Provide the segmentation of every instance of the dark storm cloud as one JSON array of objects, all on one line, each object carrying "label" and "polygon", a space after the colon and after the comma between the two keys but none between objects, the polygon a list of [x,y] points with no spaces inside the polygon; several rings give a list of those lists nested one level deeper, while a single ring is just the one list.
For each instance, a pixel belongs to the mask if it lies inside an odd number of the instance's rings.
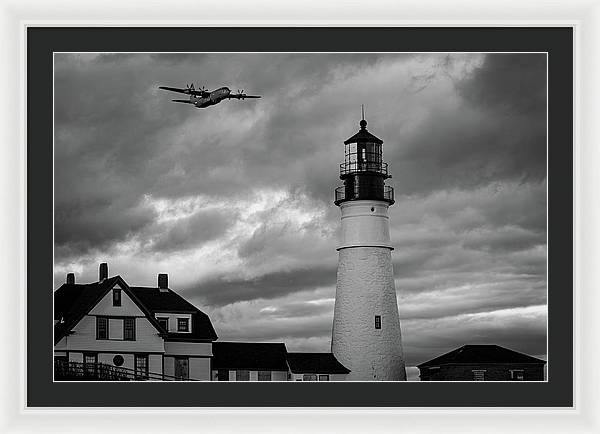
[{"label": "dark storm cloud", "polygon": [[62,247],[69,246],[72,250],[71,255],[84,252],[92,248],[102,249],[116,242],[123,241],[131,234],[137,233],[153,222],[155,215],[152,210],[140,204],[131,204],[117,200],[97,197],[89,199],[83,198],[57,204],[55,210],[55,242],[57,246]]},{"label": "dark storm cloud", "polygon": [[546,78],[547,56],[544,52],[539,54],[504,54],[487,56],[484,64],[469,79],[462,82],[457,87],[465,99],[479,106],[493,109],[502,112],[510,111],[514,113],[526,113],[534,117],[545,115],[546,109]]},{"label": "dark storm cloud", "polygon": [[200,299],[205,304],[213,306],[220,306],[235,302],[261,298],[270,299],[286,295],[294,292],[308,290],[323,286],[334,285],[336,277],[336,267],[315,267],[310,269],[299,269],[270,273],[251,279],[230,279],[226,276],[221,276],[215,279],[206,281],[187,289],[187,293]]},{"label": "dark storm cloud", "polygon": [[500,180],[514,180],[539,182],[546,177],[546,54],[499,54],[486,56],[482,66],[463,79],[456,82],[457,93],[462,99],[456,107],[451,109],[447,106],[432,107],[426,122],[408,134],[399,135],[390,129],[388,135],[387,154],[395,174],[397,189],[400,193],[423,193],[437,189],[454,187],[471,188],[482,184]]}]

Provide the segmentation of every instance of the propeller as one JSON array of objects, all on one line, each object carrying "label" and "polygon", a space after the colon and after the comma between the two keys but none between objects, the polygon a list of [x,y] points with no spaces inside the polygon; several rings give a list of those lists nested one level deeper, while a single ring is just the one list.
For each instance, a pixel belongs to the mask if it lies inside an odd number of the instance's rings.
[{"label": "propeller", "polygon": [[244,91],[243,89],[241,90],[238,89],[238,93],[240,96],[243,101],[244,99]]},{"label": "propeller", "polygon": [[195,90],[194,88],[194,84],[192,83],[189,85],[186,84],[187,89],[190,94]]}]

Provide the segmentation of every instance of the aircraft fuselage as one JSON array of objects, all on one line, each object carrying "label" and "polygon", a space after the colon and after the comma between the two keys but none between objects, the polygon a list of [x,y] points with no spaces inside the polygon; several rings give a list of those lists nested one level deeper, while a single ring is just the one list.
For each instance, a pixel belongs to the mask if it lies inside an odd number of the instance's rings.
[{"label": "aircraft fuselage", "polygon": [[229,88],[223,87],[212,91],[211,91],[209,95],[205,97],[190,96],[192,103],[198,108],[205,108],[217,104],[228,97],[231,92]]}]

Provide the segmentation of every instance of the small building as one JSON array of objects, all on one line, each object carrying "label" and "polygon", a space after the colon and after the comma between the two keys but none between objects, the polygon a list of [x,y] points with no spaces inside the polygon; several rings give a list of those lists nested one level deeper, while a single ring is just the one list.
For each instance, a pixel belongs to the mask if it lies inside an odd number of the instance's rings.
[{"label": "small building", "polygon": [[351,371],[345,367],[334,357],[332,353],[306,353],[294,352],[287,354],[288,364],[290,369],[292,381],[344,381]]},{"label": "small building", "polygon": [[212,377],[213,381],[288,381],[289,373],[285,343],[260,343],[238,342],[214,342],[213,347],[213,356]]},{"label": "small building", "polygon": [[544,381],[544,369],[545,361],[519,352],[496,345],[465,345],[459,348],[428,361],[418,365],[421,381]]}]

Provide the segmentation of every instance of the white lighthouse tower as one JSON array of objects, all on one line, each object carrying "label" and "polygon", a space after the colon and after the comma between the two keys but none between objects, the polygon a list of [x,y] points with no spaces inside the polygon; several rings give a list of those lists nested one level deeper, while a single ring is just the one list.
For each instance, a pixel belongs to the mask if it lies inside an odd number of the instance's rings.
[{"label": "white lighthouse tower", "polygon": [[332,337],[332,354],[351,371],[347,380],[362,381],[405,381],[406,377],[399,318],[391,258],[392,247],[390,243],[388,209],[394,202],[394,188],[385,185],[385,180],[391,177],[382,158],[382,140],[367,131],[364,117],[360,122],[360,130],[345,142],[345,160],[340,166],[340,177],[345,184],[335,190],[335,203],[341,209],[341,243],[338,248],[339,256]]}]

